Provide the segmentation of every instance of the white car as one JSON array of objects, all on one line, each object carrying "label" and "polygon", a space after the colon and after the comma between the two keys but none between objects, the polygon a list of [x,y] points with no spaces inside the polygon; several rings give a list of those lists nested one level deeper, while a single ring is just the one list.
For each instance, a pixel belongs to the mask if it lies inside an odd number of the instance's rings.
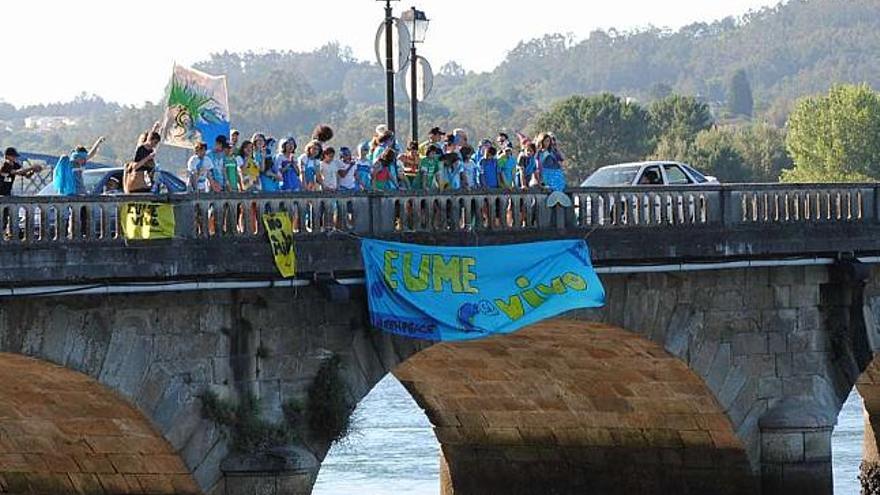
[{"label": "white car", "polygon": [[716,177],[706,176],[684,163],[668,161],[646,161],[606,166],[598,169],[582,183],[580,187],[639,186],[680,186],[718,184]]}]

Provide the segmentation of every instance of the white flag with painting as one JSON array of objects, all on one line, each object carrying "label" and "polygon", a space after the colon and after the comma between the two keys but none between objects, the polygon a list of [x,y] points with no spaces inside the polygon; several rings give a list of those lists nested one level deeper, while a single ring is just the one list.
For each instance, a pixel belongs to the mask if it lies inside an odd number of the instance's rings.
[{"label": "white flag with painting", "polygon": [[229,136],[230,129],[227,84],[225,76],[216,76],[175,64],[168,89],[167,104],[162,127],[163,140],[164,144],[180,147],[192,148],[197,141],[205,142],[210,147],[218,135]]}]

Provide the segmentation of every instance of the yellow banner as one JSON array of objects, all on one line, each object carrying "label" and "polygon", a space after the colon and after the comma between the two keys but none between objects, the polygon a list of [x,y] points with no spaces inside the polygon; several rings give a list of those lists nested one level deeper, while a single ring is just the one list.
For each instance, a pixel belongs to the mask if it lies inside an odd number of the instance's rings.
[{"label": "yellow banner", "polygon": [[270,242],[276,265],[281,275],[285,278],[295,277],[296,272],[296,257],[294,249],[293,236],[293,230],[290,218],[287,213],[265,213],[262,217]]},{"label": "yellow banner", "polygon": [[121,223],[126,240],[144,240],[167,239],[173,238],[175,229],[175,221],[173,208],[170,204],[150,203],[124,203],[121,210]]}]

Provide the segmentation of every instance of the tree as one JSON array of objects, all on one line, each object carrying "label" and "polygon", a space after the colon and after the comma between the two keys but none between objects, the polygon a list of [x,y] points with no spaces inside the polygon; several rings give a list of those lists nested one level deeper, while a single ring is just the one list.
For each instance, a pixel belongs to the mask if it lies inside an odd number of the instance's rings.
[{"label": "tree", "polygon": [[692,151],[691,163],[703,172],[716,177],[722,182],[746,182],[752,179],[750,171],[745,165],[745,160],[737,149],[734,138],[733,133],[723,128],[714,128],[701,132],[695,139]]},{"label": "tree", "polygon": [[661,160],[676,160],[691,164],[705,173],[716,176],[723,182],[776,182],[782,170],[791,165],[791,160],[785,150],[784,133],[780,130],[766,124],[754,124],[745,126],[727,126],[715,127],[701,131],[693,140],[687,140],[672,136],[661,137],[652,157]]},{"label": "tree", "polygon": [[606,93],[598,96],[573,96],[557,103],[548,111],[539,116],[533,126],[535,132],[553,131],[556,135],[566,156],[566,174],[571,181],[582,180],[598,167],[618,162],[642,159],[650,150],[650,126],[647,112],[636,103]]},{"label": "tree", "polygon": [[709,128],[713,122],[709,106],[693,97],[677,95],[671,95],[650,104],[649,113],[653,133],[656,138],[679,139],[691,142],[699,132]]},{"label": "tree", "polygon": [[761,182],[774,182],[778,181],[783,170],[792,167],[792,161],[786,150],[785,143],[785,131],[765,123],[755,123],[747,126],[736,127],[734,131],[734,146],[743,159],[745,167],[749,169],[750,173],[749,180]]},{"label": "tree", "polygon": [[727,108],[730,113],[735,116],[741,115],[751,117],[754,109],[754,103],[751,86],[746,73],[744,69],[739,69],[733,75],[728,86],[727,103]]},{"label": "tree", "polygon": [[788,122],[787,148],[793,159],[795,167],[782,173],[785,182],[855,182],[880,180],[880,96],[866,85],[839,85],[832,88],[826,96],[804,98],[799,101]]}]

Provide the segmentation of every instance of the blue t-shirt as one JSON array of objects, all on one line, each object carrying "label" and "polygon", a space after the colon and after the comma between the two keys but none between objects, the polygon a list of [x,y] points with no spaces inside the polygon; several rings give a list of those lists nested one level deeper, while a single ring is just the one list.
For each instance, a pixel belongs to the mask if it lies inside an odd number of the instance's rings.
[{"label": "blue t-shirt", "polygon": [[540,155],[540,159],[542,168],[549,169],[560,169],[561,167],[558,154],[552,151],[543,151]]},{"label": "blue t-shirt", "polygon": [[320,167],[318,159],[314,158],[309,158],[305,153],[299,157],[299,163],[303,173],[305,184],[312,184],[316,183],[317,177],[317,173]]},{"label": "blue t-shirt", "polygon": [[473,189],[479,186],[479,175],[480,171],[479,166],[471,159],[469,159],[462,164],[462,170],[465,174],[468,188]]},{"label": "blue t-shirt", "polygon": [[454,166],[450,167],[445,164],[442,169],[448,184],[449,189],[456,190],[461,189],[461,177],[463,170],[461,162],[457,162]]},{"label": "blue t-shirt", "polygon": [[280,153],[276,155],[272,169],[274,173],[281,172],[283,181],[281,189],[285,191],[298,191],[302,189],[302,185],[297,168],[295,163],[284,155]]},{"label": "blue t-shirt", "polygon": [[498,178],[498,161],[494,158],[485,158],[480,161],[480,166],[484,175],[484,181],[483,186],[490,189],[494,189],[499,187]]},{"label": "blue t-shirt", "polygon": [[371,182],[372,164],[367,160],[361,160],[357,162],[356,174],[360,184],[363,189],[369,189],[371,186]]},{"label": "blue t-shirt", "polygon": [[226,156],[224,152],[211,151],[209,155],[208,155],[211,161],[211,167],[210,172],[213,180],[220,186],[221,190],[225,190],[226,186],[225,162]]},{"label": "blue t-shirt", "polygon": [[514,183],[514,175],[516,167],[516,159],[512,156],[508,158],[501,158],[499,161],[499,167],[506,186],[512,186]]}]

